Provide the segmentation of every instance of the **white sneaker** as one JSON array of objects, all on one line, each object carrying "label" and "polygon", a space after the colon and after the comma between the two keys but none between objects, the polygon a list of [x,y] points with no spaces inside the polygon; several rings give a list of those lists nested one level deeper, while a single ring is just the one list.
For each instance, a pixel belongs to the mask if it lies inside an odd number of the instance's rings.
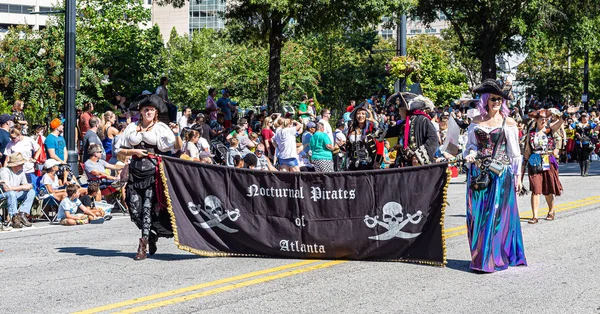
[{"label": "white sneaker", "polygon": [[0,231],[11,231],[13,229],[12,226],[9,225],[9,223],[0,223]]}]

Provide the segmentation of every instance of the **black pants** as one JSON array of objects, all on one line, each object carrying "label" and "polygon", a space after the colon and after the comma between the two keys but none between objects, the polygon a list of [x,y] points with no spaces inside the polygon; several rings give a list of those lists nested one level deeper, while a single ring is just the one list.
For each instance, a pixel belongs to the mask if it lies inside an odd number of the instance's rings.
[{"label": "black pants", "polygon": [[142,238],[148,240],[150,234],[152,223],[152,213],[155,195],[153,185],[145,189],[137,189],[128,185],[126,189],[127,189],[126,201],[129,208],[131,219],[138,227],[142,232]]}]

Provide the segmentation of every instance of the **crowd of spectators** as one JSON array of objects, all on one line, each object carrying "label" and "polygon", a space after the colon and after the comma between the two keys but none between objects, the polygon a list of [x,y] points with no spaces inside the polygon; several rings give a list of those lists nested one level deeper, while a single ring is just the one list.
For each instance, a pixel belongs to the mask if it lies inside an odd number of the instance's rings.
[{"label": "crowd of spectators", "polygon": [[[243,111],[231,97],[231,93],[226,89],[221,90],[219,99],[217,89],[209,88],[205,108],[199,111],[183,106],[179,117],[175,105],[168,100],[168,79],[162,78],[156,92],[168,106],[168,114],[160,118],[180,125],[183,148],[170,154],[195,162],[269,171],[302,171],[331,172],[348,170],[349,131],[357,108],[366,108],[368,121],[376,124],[383,134],[377,141],[381,143],[382,161],[377,167],[382,169],[395,166],[397,147],[388,141],[394,138],[393,129],[402,123],[402,118],[397,105],[386,103],[386,95],[376,94],[368,98],[350,102],[345,110],[332,112],[330,108],[318,106],[313,99],[303,96],[297,105],[287,107],[281,112],[269,111],[266,106]],[[78,117],[77,132],[81,168],[86,180],[75,178],[66,164],[69,158],[64,137],[64,118],[55,118],[46,125],[30,127],[23,112],[24,103],[16,100],[12,113],[0,115],[0,183],[3,189],[0,199],[6,203],[2,226],[3,231],[31,226],[32,215],[31,210],[35,202],[43,202],[43,197],[52,197],[58,204],[55,209],[56,221],[64,225],[76,225],[111,217],[101,210],[94,209],[94,205],[102,200],[101,190],[109,186],[120,193],[119,198],[124,199],[123,181],[126,176],[122,171],[130,158],[113,154],[113,146],[128,124],[139,119],[139,114],[129,106],[130,100],[118,93],[113,100],[111,111],[97,112],[93,102],[85,103]],[[590,160],[598,160],[600,115],[596,104],[569,115],[567,123],[557,130],[550,132],[556,144],[555,156],[562,162],[579,162],[582,176],[588,176]],[[476,112],[475,100],[461,100],[452,105],[437,107],[426,112],[436,132],[440,147],[436,154],[437,161],[459,160],[466,141],[466,131]],[[572,104],[532,100],[523,108],[513,107],[510,114],[517,121],[522,141],[531,125],[526,113],[542,108],[549,109],[553,114],[548,123],[558,119]],[[92,182],[89,186],[80,182]]]}]

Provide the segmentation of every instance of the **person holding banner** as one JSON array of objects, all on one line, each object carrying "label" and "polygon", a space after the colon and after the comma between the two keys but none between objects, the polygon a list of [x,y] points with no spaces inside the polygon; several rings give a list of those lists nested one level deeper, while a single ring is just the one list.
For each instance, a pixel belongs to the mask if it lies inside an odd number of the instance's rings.
[{"label": "person holding banner", "polygon": [[507,106],[507,98],[498,82],[488,79],[473,90],[481,96],[478,106],[481,115],[476,117],[468,130],[468,142],[463,154],[470,167],[468,172],[467,207],[467,228],[472,260],[470,264],[471,269],[482,272],[493,272],[506,269],[510,266],[527,265],[524,250],[516,193],[521,190],[520,172],[522,161],[516,121],[508,116],[510,112]]},{"label": "person holding banner", "polygon": [[155,95],[149,95],[132,104],[130,109],[140,111],[140,121],[129,124],[113,147],[114,152],[123,156],[133,156],[129,165],[129,175],[126,190],[126,200],[132,220],[142,232],[135,260],[144,260],[147,256],[146,251],[149,245],[149,255],[153,255],[157,251],[156,242],[160,236],[171,237],[170,215],[164,210],[157,211],[153,210],[158,201],[161,191],[157,191],[157,168],[161,161],[160,154],[174,152],[182,148],[182,141],[179,135],[179,127],[175,122],[168,125],[158,121],[159,111],[166,112],[167,108],[159,97]]}]

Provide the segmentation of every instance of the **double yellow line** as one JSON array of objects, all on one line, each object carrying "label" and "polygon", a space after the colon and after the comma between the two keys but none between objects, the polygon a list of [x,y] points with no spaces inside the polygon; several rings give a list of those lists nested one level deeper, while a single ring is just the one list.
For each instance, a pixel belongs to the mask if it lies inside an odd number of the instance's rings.
[{"label": "double yellow line", "polygon": [[85,310],[77,313],[84,314],[98,313],[126,307],[147,302],[196,291],[216,286],[220,287],[191,294],[188,294],[174,298],[125,309],[117,313],[135,313],[195,299],[215,294],[240,288],[270,281],[329,267],[346,262],[347,261],[329,261],[325,262],[321,260],[308,260],[263,270],[240,275],[174,290],[125,301]]},{"label": "double yellow line", "polygon": [[[121,309],[118,313],[136,313],[192,300],[220,293],[292,276],[341,264],[348,261],[335,261],[308,260],[258,271],[182,288],[98,307],[75,313],[86,314],[97,313]],[[588,205],[600,203],[600,196],[595,196],[555,206],[555,212],[559,212]],[[444,228],[443,235],[446,239],[462,235],[467,233],[466,225],[445,229]],[[548,208],[540,209],[540,215],[546,214]],[[210,287],[212,289],[203,290]],[[148,304],[138,305],[142,303]]]},{"label": "double yellow line", "polygon": [[[587,198],[581,199],[574,201],[565,203],[555,206],[555,213],[581,207],[600,203],[600,196],[594,196]],[[466,224],[461,226],[445,229],[443,233],[446,239],[466,234],[467,233]],[[538,212],[539,218],[548,213],[549,208],[541,208]],[[531,219],[531,210],[523,211],[519,213],[529,213],[529,215],[521,218],[522,219]]]}]

